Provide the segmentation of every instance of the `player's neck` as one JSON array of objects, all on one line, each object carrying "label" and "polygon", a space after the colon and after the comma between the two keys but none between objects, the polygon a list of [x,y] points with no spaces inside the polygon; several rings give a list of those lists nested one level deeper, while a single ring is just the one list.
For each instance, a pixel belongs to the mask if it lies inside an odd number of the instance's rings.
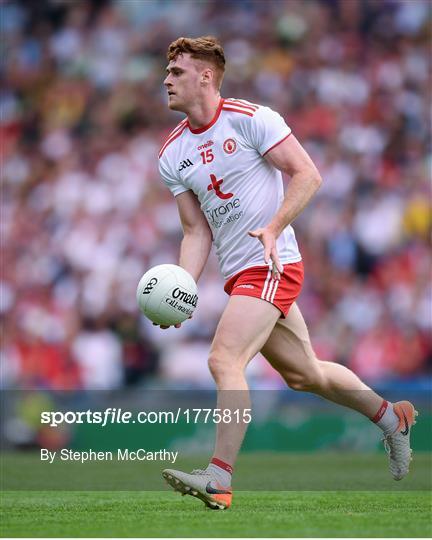
[{"label": "player's neck", "polygon": [[203,100],[195,104],[189,109],[187,113],[188,119],[189,124],[192,129],[198,129],[210,124],[215,116],[220,103],[221,95],[218,93],[207,97]]}]

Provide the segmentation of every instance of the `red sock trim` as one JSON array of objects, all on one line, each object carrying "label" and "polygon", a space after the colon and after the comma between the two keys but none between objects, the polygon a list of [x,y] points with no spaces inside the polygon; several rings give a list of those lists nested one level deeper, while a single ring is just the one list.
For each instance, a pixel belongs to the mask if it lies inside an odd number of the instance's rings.
[{"label": "red sock trim", "polygon": [[225,462],[215,457],[214,456],[211,460],[211,463],[221,468],[226,471],[230,474],[232,475],[233,474],[233,470],[232,466]]},{"label": "red sock trim", "polygon": [[371,419],[373,421],[371,422],[377,423],[382,417],[386,411],[388,407],[389,404],[388,401],[384,400],[381,406],[375,416]]}]

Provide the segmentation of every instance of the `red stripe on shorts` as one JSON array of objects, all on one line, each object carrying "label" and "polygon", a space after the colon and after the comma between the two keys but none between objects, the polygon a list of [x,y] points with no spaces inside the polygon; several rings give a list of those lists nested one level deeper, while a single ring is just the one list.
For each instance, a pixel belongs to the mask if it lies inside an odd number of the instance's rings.
[{"label": "red stripe on shorts", "polygon": [[246,269],[231,277],[226,283],[224,289],[230,296],[235,295],[239,295],[256,297],[271,303],[281,311],[283,317],[286,317],[291,306],[298,296],[302,287],[304,270],[302,261],[297,262],[284,265],[284,271],[279,280],[273,279],[271,271],[268,266],[258,266]]}]

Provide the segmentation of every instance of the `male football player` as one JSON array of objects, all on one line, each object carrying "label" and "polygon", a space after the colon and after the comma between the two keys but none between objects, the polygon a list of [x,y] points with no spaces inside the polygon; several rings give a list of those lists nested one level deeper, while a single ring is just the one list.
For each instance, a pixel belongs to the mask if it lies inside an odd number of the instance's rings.
[{"label": "male football player", "polygon": [[[315,356],[304,319],[296,303],[303,282],[303,265],[291,224],[312,198],[322,182],[320,175],[311,159],[279,114],[267,107],[239,99],[221,97],[220,92],[225,66],[224,52],[217,39],[208,36],[197,38],[180,38],[169,45],[167,74],[164,84],[167,91],[169,109],[185,113],[186,117],[170,134],[159,152],[160,175],[175,197],[184,234],[181,245],[179,264],[198,280],[214,243],[229,300],[218,325],[211,348],[209,366],[218,390],[218,408],[248,408],[248,387],[244,372],[249,361],[260,351],[293,390],[315,393],[334,402],[351,408],[368,417],[383,430],[385,446],[389,454],[390,471],[396,481],[407,475],[411,458],[410,435],[416,412],[410,402],[389,403],[370,389],[349,369],[336,363],[321,361]],[[229,508],[232,498],[231,475],[247,426],[247,421],[218,423],[214,454],[207,468],[189,473],[167,469],[162,475],[175,490],[200,498],[211,508]],[[290,179],[284,195],[281,170],[289,175]]]}]

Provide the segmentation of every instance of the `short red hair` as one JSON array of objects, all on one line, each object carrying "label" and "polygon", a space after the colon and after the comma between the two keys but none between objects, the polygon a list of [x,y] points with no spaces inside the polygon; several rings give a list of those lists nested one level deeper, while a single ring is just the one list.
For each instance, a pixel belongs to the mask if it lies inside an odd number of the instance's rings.
[{"label": "short red hair", "polygon": [[225,57],[223,49],[218,39],[212,36],[203,36],[196,38],[180,37],[171,43],[168,48],[167,57],[168,61],[172,61],[182,54],[190,54],[191,58],[201,60],[210,64],[214,67],[216,74],[215,80],[218,89],[220,89],[225,70]]}]

